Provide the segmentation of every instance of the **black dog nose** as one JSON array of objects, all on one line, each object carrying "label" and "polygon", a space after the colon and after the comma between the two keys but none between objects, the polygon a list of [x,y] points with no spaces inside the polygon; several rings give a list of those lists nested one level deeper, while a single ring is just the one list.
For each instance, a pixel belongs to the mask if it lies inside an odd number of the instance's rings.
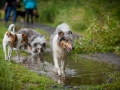
[{"label": "black dog nose", "polygon": [[73,50],[75,47],[72,47]]},{"label": "black dog nose", "polygon": [[30,45],[32,44],[28,43],[29,46],[32,46]]}]

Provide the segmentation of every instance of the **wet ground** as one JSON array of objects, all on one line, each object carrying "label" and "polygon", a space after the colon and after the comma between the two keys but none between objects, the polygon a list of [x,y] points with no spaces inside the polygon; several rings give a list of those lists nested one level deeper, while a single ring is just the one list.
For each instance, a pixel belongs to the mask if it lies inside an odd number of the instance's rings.
[{"label": "wet ground", "polygon": [[94,60],[102,61],[110,63],[115,64],[119,66],[120,66],[120,56],[114,53],[98,53],[94,54],[87,54],[89,55],[85,54],[82,54],[81,57],[86,58],[88,58]]},{"label": "wet ground", "polygon": [[[100,85],[104,83],[109,83],[109,78],[110,80],[109,74],[116,72],[120,72],[118,70],[119,66],[111,63],[101,61],[93,60],[87,58],[80,55],[76,55],[76,56],[69,55],[68,59],[67,60],[66,68],[65,72],[66,76],[64,77],[57,75],[55,75],[54,69],[52,56],[50,52],[46,52],[41,56],[38,57],[38,56],[32,58],[24,56],[21,56],[21,61],[23,66],[24,66],[30,70],[39,74],[40,75],[45,75],[58,83],[65,85],[75,86],[78,85],[78,86],[83,85]],[[16,60],[16,58],[14,58],[12,59]],[[112,80],[110,81],[111,83],[112,81]]]}]

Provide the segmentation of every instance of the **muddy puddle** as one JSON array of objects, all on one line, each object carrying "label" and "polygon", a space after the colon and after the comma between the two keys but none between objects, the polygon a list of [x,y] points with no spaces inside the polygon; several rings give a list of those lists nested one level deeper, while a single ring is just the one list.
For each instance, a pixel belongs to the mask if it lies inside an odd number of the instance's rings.
[{"label": "muddy puddle", "polygon": [[75,85],[100,85],[104,83],[108,83],[109,78],[110,80],[109,74],[112,73],[116,72],[118,67],[115,65],[108,63],[100,61],[92,60],[80,57],[79,55],[74,56],[70,55],[69,56],[67,60],[66,69],[65,71],[66,75],[65,77],[60,76],[56,75],[55,75],[54,71],[52,55],[48,52],[42,55],[42,57],[37,57],[37,56],[33,58],[29,57],[25,57],[23,56],[21,57],[22,63],[25,67],[32,71],[37,73],[41,75],[46,75],[48,77],[61,84],[74,86]]}]

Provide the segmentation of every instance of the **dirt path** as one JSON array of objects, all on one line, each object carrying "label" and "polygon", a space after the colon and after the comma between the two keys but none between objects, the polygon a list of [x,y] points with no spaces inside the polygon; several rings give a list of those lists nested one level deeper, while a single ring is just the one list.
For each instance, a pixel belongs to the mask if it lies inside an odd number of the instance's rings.
[{"label": "dirt path", "polygon": [[[28,25],[29,24],[23,23],[19,23],[21,26],[26,27],[26,26],[29,27],[35,28],[39,28],[46,31],[50,33],[50,36],[55,30],[55,28],[50,26],[39,23],[36,23]],[[73,32],[73,36],[77,38],[80,37],[80,36]]]},{"label": "dirt path", "polygon": [[83,55],[82,53],[81,57],[86,58],[92,59],[93,60],[104,61],[110,63],[115,64],[119,66],[120,66],[120,56],[113,53],[98,53],[94,54],[84,55],[86,54]]}]

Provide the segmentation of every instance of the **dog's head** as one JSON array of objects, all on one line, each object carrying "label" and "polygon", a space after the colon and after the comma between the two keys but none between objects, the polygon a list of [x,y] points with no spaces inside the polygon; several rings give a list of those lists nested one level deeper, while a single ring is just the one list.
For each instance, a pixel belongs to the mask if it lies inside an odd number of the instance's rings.
[{"label": "dog's head", "polygon": [[28,36],[26,34],[22,34],[23,42],[26,42],[24,43],[28,44]]},{"label": "dog's head", "polygon": [[73,47],[72,38],[72,32],[70,31],[66,32],[60,31],[58,33],[58,39],[59,37],[58,42],[60,47],[63,48],[69,52],[75,47]]},{"label": "dog's head", "polygon": [[6,34],[7,38],[8,36],[8,41],[10,45],[10,47],[14,47],[18,39],[16,34],[14,34],[9,31],[7,31]]},{"label": "dog's head", "polygon": [[42,44],[37,42],[33,44],[32,49],[33,53],[38,53],[39,54],[43,52],[44,52],[44,51],[46,47],[46,43],[44,43]]}]

